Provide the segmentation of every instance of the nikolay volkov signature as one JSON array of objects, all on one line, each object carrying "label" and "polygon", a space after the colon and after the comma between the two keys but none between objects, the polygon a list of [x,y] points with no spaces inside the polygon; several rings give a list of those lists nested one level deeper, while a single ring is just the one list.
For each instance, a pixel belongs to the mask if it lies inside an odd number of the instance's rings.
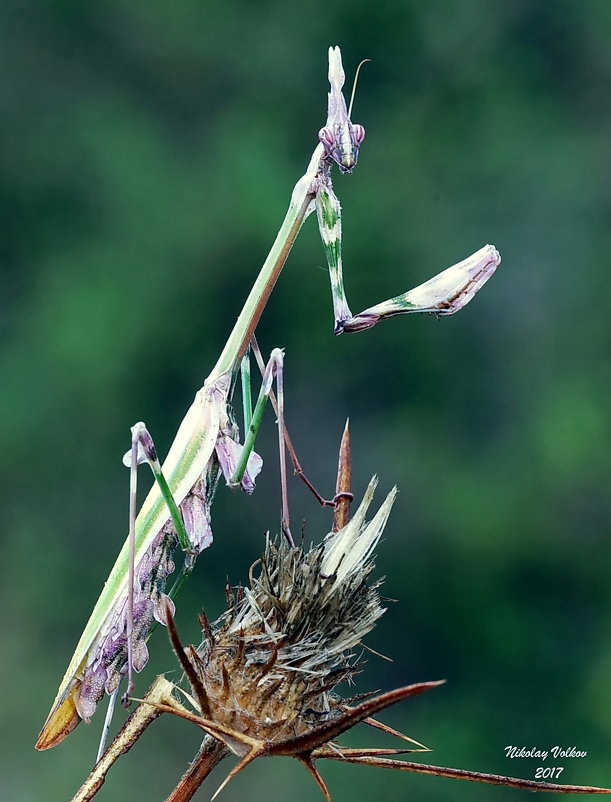
[{"label": "nikolay volkov signature", "polygon": [[569,747],[555,746],[549,749],[540,749],[533,747],[528,749],[524,746],[520,747],[510,745],[505,747],[506,757],[511,759],[516,758],[536,758],[545,761],[551,753],[553,759],[562,758],[582,758],[587,756],[587,751],[583,750],[579,750],[575,747]]}]

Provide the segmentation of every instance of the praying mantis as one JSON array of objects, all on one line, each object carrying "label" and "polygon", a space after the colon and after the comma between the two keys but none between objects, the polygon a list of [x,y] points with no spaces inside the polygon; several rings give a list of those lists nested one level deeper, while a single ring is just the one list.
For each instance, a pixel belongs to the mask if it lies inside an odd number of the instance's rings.
[{"label": "praying mantis", "polygon": [[[114,694],[124,674],[140,671],[148,660],[146,640],[156,621],[166,624],[167,598],[164,584],[173,567],[172,555],[179,545],[185,555],[183,576],[188,575],[198,554],[211,543],[210,505],[221,472],[228,482],[250,491],[261,463],[252,448],[266,398],[270,397],[273,378],[277,379],[281,474],[285,475],[285,438],[282,415],[282,352],[275,348],[264,371],[261,392],[252,417],[247,409],[245,427],[248,433],[242,447],[228,406],[238,370],[247,368],[244,359],[265,306],[304,220],[315,210],[329,270],[332,295],[335,334],[363,331],[392,316],[409,313],[430,313],[436,316],[449,316],[463,308],[494,273],[501,260],[498,251],[490,244],[415,288],[352,316],[344,290],[341,245],[341,207],[332,187],[331,172],[335,164],[343,174],[353,171],[366,133],[362,125],[353,124],[343,93],[345,78],[339,46],[329,48],[329,91],[326,123],[317,136],[319,140],[305,172],[294,187],[286,216],[217,362],[184,417],[163,465],[159,462],[152,440],[143,424],[132,429],[132,445],[127,462],[131,466],[130,533],[117,558],[73,654],[37,741],[36,749],[48,749],[60,743],[82,720],[89,721],[104,693]],[[136,517],[135,508],[135,472],[138,461],[149,463],[156,480]],[[283,490],[283,529],[290,542],[287,504]]]}]

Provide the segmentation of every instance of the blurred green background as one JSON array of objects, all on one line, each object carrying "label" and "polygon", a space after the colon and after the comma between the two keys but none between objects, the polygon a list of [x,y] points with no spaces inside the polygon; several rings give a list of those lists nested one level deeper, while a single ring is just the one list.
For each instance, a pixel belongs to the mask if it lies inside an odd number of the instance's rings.
[{"label": "blurred green background", "polygon": [[[611,542],[609,536],[609,336],[611,5],[608,0],[379,2],[105,2],[5,0],[1,9],[0,312],[3,579],[1,797],[12,802],[68,799],[84,778],[94,756],[102,715],[51,752],[35,753],[32,747],[72,651],[127,530],[128,475],[120,463],[133,421],[144,419],[164,454],[181,417],[214,361],[284,215],[292,186],[304,170],[326,114],[327,46],[339,43],[348,75],[367,56],[352,117],[368,130],[357,171],[334,182],[344,210],[345,275],[353,312],[410,288],[491,241],[501,250],[504,264],[474,303],[454,318],[400,317],[362,334],[333,338],[328,278],[315,220],[306,222],[258,331],[263,349],[286,348],[287,421],[306,472],[325,493],[331,493],[339,439],[346,416],[350,415],[357,495],[373,472],[381,474],[380,498],[396,482],[401,492],[379,551],[378,574],[386,576],[385,594],[396,599],[368,643],[395,659],[389,664],[372,655],[356,691],[446,677],[448,685],[388,711],[383,718],[435,749],[429,762],[533,778],[540,760],[506,760],[506,745],[549,748],[557,744],[589,751],[586,759],[545,762],[566,767],[561,781],[611,785]],[[197,639],[196,611],[220,614],[225,580],[242,581],[261,548],[265,529],[277,530],[279,502],[272,415],[258,445],[267,465],[252,499],[220,489],[213,510],[214,541],[178,603],[183,638]],[[199,733],[182,721],[160,721],[113,770],[98,800],[164,799],[197,747]],[[321,766],[335,800],[525,800],[524,792],[337,764]],[[251,765],[223,794],[223,800],[319,800],[319,791],[297,763],[280,759]],[[293,520],[306,519],[306,537],[318,540],[330,523],[295,480],[291,486]],[[137,687],[176,664],[160,629],[150,642],[152,658]],[[345,740],[352,745],[392,744],[362,725]],[[197,797],[210,798],[214,780]]]}]

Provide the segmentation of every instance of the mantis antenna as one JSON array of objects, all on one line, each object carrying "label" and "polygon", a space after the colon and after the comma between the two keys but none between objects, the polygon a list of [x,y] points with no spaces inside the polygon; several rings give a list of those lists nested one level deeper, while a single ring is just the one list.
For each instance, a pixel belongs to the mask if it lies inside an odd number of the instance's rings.
[{"label": "mantis antenna", "polygon": [[364,63],[373,61],[367,58],[362,60],[359,64],[356,70],[350,100],[348,114],[349,119],[351,116],[355,94],[360,70]]}]

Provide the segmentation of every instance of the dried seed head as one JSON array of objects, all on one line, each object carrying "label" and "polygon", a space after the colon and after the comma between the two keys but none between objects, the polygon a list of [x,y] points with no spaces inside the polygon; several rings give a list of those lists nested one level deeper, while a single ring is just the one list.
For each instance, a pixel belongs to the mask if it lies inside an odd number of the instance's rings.
[{"label": "dried seed head", "polygon": [[[378,481],[374,476],[353,519],[341,531],[329,535],[324,542],[307,550],[267,539],[264,554],[251,571],[250,587],[244,588],[243,595],[215,624],[202,626],[203,641],[197,650],[189,650],[187,657],[197,677],[194,690],[198,698],[205,697],[206,718],[263,742],[275,742],[311,732],[320,724],[342,715],[344,702],[335,692],[335,685],[351,679],[357,668],[352,650],[373,627],[384,611],[377,589],[379,582],[369,583],[374,566],[373,552],[387,521],[396,493],[394,488],[371,521],[366,524],[365,517]],[[235,746],[234,751],[242,753],[246,750]]]},{"label": "dried seed head", "polygon": [[[292,755],[306,766],[329,800],[329,793],[313,762],[340,747],[328,745],[339,735],[362,720],[398,735],[370,717],[387,706],[436,686],[437,682],[406,686],[368,700],[353,708],[335,692],[337,684],[351,680],[358,667],[352,651],[384,612],[377,589],[379,582],[369,583],[374,566],[373,551],[380,538],[397,492],[394,487],[373,519],[366,524],[365,517],[378,481],[374,476],[353,519],[336,533],[330,533],[322,543],[307,550],[267,539],[264,555],[251,569],[250,587],[244,588],[225,614],[210,626],[204,616],[200,617],[204,642],[196,649],[182,647],[169,610],[167,616],[171,641],[191,685],[199,715],[191,714],[176,702],[157,706],[161,710],[172,712],[195,723],[241,758],[217,792],[252,760],[261,755]],[[396,754],[414,749],[385,750],[385,754]],[[419,751],[426,748],[414,741]]]}]

